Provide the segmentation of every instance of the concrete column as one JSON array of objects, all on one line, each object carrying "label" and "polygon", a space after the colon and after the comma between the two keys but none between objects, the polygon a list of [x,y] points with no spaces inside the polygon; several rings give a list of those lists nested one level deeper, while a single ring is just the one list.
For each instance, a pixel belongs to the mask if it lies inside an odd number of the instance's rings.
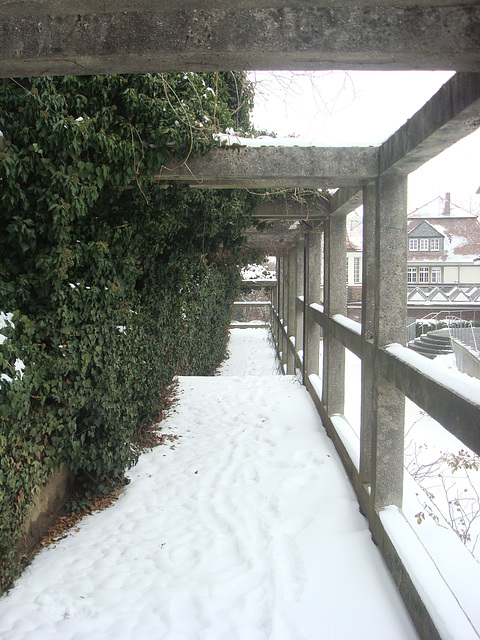
[{"label": "concrete column", "polygon": [[[304,296],[304,238],[296,243],[295,250],[296,268],[295,291],[295,298],[297,297]],[[304,352],[304,320],[305,306],[303,307],[303,311],[298,308],[295,300],[295,342],[297,352],[302,351]],[[305,297],[304,299],[304,306],[305,304]]]},{"label": "concrete column", "polygon": [[288,343],[286,348],[287,354],[287,375],[295,375],[295,360],[291,346],[289,341],[290,337],[295,337],[295,314],[296,274],[296,252],[295,245],[289,249],[287,260],[288,264],[287,291],[287,314],[288,336]]},{"label": "concrete column", "polygon": [[[375,327],[374,313],[375,309],[375,281],[378,274],[375,263],[376,200],[376,187],[374,183],[363,188],[363,244],[362,267],[362,339],[373,342]],[[371,486],[372,482],[372,464],[373,450],[372,433],[374,417],[374,382],[373,363],[368,362],[364,354],[362,361],[361,378],[361,425],[360,448],[360,472],[361,480],[364,485]]]},{"label": "concrete column", "polygon": [[279,257],[275,255],[275,262],[276,284],[275,286],[271,288],[270,293],[271,310],[270,311],[270,321],[271,329],[275,344],[277,345],[277,353],[278,351],[279,340],[278,325],[275,313],[276,311],[278,314],[279,287]]},{"label": "concrete column", "polygon": [[[377,179],[375,252],[377,276],[375,284],[374,339],[375,346],[381,348],[393,342],[405,344],[407,299],[407,177],[399,176],[388,176]],[[405,403],[404,396],[391,384],[376,376],[374,385],[373,456],[372,462],[373,474],[372,494],[375,508],[379,509],[387,505],[402,506],[403,486],[404,437],[404,417]]]},{"label": "concrete column", "polygon": [[280,261],[280,271],[281,273],[280,282],[279,321],[279,341],[281,354],[282,354],[281,358],[282,372],[283,370],[283,366],[286,362],[286,342],[284,336],[283,327],[285,323],[286,313],[285,314],[286,302],[286,259],[285,254],[282,254]]},{"label": "concrete column", "polygon": [[321,302],[321,260],[322,256],[321,249],[321,232],[313,232],[305,233],[305,283],[304,290],[306,312],[304,326],[304,375],[319,374],[319,351],[320,327],[312,320],[308,311],[308,305]]},{"label": "concrete column", "polygon": [[[342,216],[331,216],[325,226],[325,257],[324,261],[325,267],[324,271],[325,275],[325,311],[330,316],[337,314],[346,315],[346,288],[347,284],[346,261],[346,219]],[[330,336],[324,335],[323,390],[323,402],[326,406],[329,415],[338,413],[344,415],[345,364],[345,349],[339,341]]]}]

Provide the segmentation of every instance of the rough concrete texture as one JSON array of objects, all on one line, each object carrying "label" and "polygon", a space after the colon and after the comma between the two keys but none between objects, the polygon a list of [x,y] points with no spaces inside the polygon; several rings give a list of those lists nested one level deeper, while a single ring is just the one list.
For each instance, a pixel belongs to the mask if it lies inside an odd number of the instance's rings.
[{"label": "rough concrete texture", "polygon": [[379,151],[379,173],[393,173],[405,175],[413,171],[451,145],[480,127],[480,73],[457,73],[410,119],[383,144]]},{"label": "rough concrete texture", "polygon": [[325,203],[325,207],[291,200],[284,200],[280,201],[262,202],[256,205],[255,210],[255,218],[261,220],[273,220],[277,219],[286,220],[316,220],[328,217],[329,211],[328,203]]},{"label": "rough concrete texture", "polygon": [[[127,12],[132,8],[132,0],[103,0],[101,4],[96,0],[71,0],[67,3],[63,0],[0,0],[0,13],[5,17],[22,17],[48,15],[73,15],[96,14]],[[338,0],[195,0],[195,9],[199,10],[232,9],[248,9],[271,8],[276,9],[306,7],[334,7],[338,4]],[[135,5],[136,11],[150,12],[171,11],[171,0],[136,0]],[[342,0],[342,6],[391,6],[391,0]],[[464,0],[417,0],[416,5],[433,7],[462,5],[466,4]],[[175,4],[177,9],[189,10],[192,6],[192,0],[176,0]],[[411,0],[396,0],[395,5],[400,7],[413,5]]]},{"label": "rough concrete texture", "polygon": [[377,183],[376,205],[375,262],[376,273],[382,276],[375,278],[375,328],[375,344],[380,347],[393,343],[405,344],[406,334],[405,321],[407,314],[407,177],[380,177]]},{"label": "rough concrete texture", "polygon": [[330,211],[331,215],[344,216],[348,215],[352,211],[353,211],[362,204],[362,190],[355,188],[341,188],[332,195],[330,207]]},{"label": "rough concrete texture", "polygon": [[377,175],[377,151],[375,147],[329,148],[317,147],[223,147],[212,150],[207,156],[192,158],[188,163],[188,167],[180,160],[172,159],[158,177],[159,181],[180,181],[212,188],[239,188],[304,187],[315,188],[365,184]]},{"label": "rough concrete texture", "polygon": [[[327,7],[306,7],[202,11],[189,8],[164,11],[134,11],[61,15],[52,14],[21,17],[3,17],[0,21],[0,77],[59,74],[132,73],[245,69],[452,69],[460,71],[477,71],[480,67],[480,6],[472,0],[472,6],[434,7],[344,6],[343,1]],[[17,15],[10,4],[9,14]]]},{"label": "rough concrete texture", "polygon": [[24,535],[20,547],[22,552],[28,553],[40,539],[48,527],[53,522],[64,506],[70,495],[73,481],[73,477],[68,469],[64,468],[54,473],[46,484],[41,487],[39,493],[35,496],[33,506],[23,526]]}]

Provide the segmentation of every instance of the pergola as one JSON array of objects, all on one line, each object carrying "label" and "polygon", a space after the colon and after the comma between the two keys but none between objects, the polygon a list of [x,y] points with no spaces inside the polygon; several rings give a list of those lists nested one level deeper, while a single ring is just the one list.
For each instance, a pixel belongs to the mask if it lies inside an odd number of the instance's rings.
[{"label": "pergola", "polygon": [[[453,70],[457,72],[424,107],[379,147],[353,148],[219,148],[202,158],[191,158],[187,166],[178,158],[158,174],[159,182],[183,181],[197,188],[265,188],[280,187],[339,188],[329,205],[307,207],[297,202],[260,205],[257,217],[275,221],[267,241],[283,242],[273,326],[280,352],[289,374],[300,368],[306,385],[339,452],[372,531],[422,638],[441,638],[441,631],[433,614],[421,597],[421,590],[403,562],[402,546],[394,539],[383,517],[386,507],[396,507],[396,518],[402,518],[404,427],[404,400],[409,397],[474,451],[480,453],[480,407],[431,377],[420,361],[405,354],[407,279],[407,178],[409,173],[480,126],[480,2],[457,0],[303,0],[177,0],[174,7],[165,0],[138,0],[134,4],[125,0],[89,0],[0,0],[0,77],[36,75],[126,73],[244,69],[288,69]],[[364,213],[362,325],[346,319],[346,215],[363,202]],[[352,454],[344,437],[345,347],[362,359],[362,414],[358,461]],[[319,326],[323,327],[324,347],[321,377],[318,348]],[[309,220],[292,235],[284,221]],[[319,287],[322,262],[325,282],[323,298]]]}]

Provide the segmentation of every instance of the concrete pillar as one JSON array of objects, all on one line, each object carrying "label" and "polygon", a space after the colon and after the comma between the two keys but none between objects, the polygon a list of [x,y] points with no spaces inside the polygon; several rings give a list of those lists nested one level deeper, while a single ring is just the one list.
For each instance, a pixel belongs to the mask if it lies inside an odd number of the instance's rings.
[{"label": "concrete pillar", "polygon": [[276,313],[278,313],[279,291],[279,257],[275,255],[275,265],[276,281],[276,285],[270,289],[270,300],[271,304],[270,317],[270,321],[271,329],[275,344],[277,345],[277,353],[279,349],[279,335],[277,318]]},{"label": "concrete pillar", "polygon": [[286,301],[286,259],[285,254],[282,254],[280,261],[280,282],[279,321],[279,339],[281,358],[282,372],[283,370],[283,366],[286,362],[286,343],[283,328],[285,323],[286,313],[285,315]]},{"label": "concrete pillar", "polygon": [[305,267],[304,286],[305,308],[306,311],[304,325],[304,375],[319,374],[319,351],[320,327],[312,320],[308,310],[308,305],[315,303],[320,303],[322,294],[321,287],[322,252],[321,251],[321,232],[313,232],[305,233],[305,256],[304,261]]},{"label": "concrete pillar", "polygon": [[[405,344],[407,299],[407,177],[399,176],[388,176],[377,179],[375,252],[377,276],[375,285],[374,340],[375,346],[381,348],[393,342]],[[387,505],[395,505],[401,508],[403,491],[404,431],[404,419],[405,403],[404,396],[391,384],[376,376],[374,384],[373,449],[372,467],[373,471],[372,494],[375,508],[379,509]]]},{"label": "concrete pillar", "polygon": [[[330,316],[337,314],[346,315],[346,288],[347,284],[346,261],[346,219],[342,216],[332,216],[325,225],[324,260],[325,286],[324,290],[325,300],[325,312]],[[323,387],[323,401],[329,414],[344,414],[345,364],[345,347],[333,337],[324,335]]]},{"label": "concrete pillar", "polygon": [[[362,339],[373,342],[375,330],[375,281],[378,274],[375,263],[376,200],[376,187],[374,183],[363,188],[363,249],[362,272]],[[362,360],[361,379],[361,422],[360,445],[360,476],[363,484],[371,487],[372,481],[372,464],[373,448],[372,434],[374,415],[374,382],[373,363],[368,362],[365,353]]]},{"label": "concrete pillar", "polygon": [[296,250],[294,245],[288,252],[287,261],[287,268],[288,272],[287,281],[287,307],[288,343],[286,347],[287,357],[287,375],[295,375],[295,360],[291,346],[290,339],[291,337],[295,337],[295,315],[296,273]]},{"label": "concrete pillar", "polygon": [[[296,243],[295,250],[296,268],[295,291],[295,298],[304,296],[304,238]],[[304,324],[305,302],[305,297],[304,300],[303,312],[298,306],[295,300],[295,342],[297,352],[302,351],[304,352]],[[302,374],[303,372],[303,365],[302,367]]]}]

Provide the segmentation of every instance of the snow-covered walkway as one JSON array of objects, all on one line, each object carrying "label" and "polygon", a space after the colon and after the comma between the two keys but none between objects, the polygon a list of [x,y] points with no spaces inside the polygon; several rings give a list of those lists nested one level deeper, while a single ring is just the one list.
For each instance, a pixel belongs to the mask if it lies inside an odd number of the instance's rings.
[{"label": "snow-covered walkway", "polygon": [[292,377],[277,376],[273,353],[263,329],[233,330],[229,357],[217,377],[180,378],[180,401],[163,426],[163,432],[180,436],[173,447],[162,446],[142,456],[137,466],[130,471],[131,483],[112,507],[87,518],[66,539],[39,554],[9,595],[0,600],[0,639],[5,640],[322,640],[409,640],[417,637],[398,594],[378,552],[330,440],[326,436],[307,391]]}]

